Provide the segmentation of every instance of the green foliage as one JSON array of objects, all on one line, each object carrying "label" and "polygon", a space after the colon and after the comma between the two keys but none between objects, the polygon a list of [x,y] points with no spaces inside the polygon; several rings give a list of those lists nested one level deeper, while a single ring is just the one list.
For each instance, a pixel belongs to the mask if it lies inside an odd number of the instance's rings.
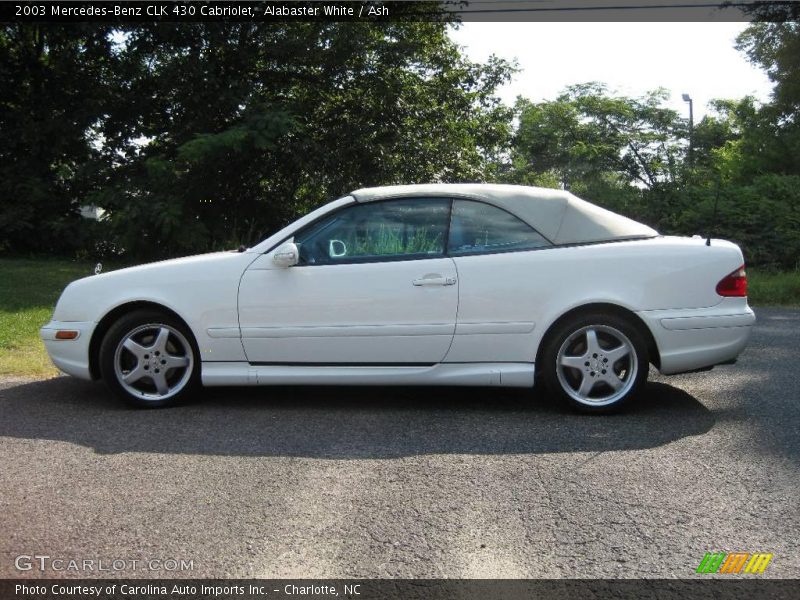
[{"label": "green foliage", "polygon": [[[151,94],[139,117],[144,126],[130,132],[121,147],[130,158],[115,170],[115,184],[102,189],[94,201],[109,208],[123,246],[139,256],[175,254],[254,243],[299,214],[364,185],[440,180],[484,179],[491,175],[491,158],[504,146],[509,135],[510,112],[494,98],[494,90],[510,75],[510,67],[498,59],[481,66],[464,60],[447,35],[443,23],[388,23],[377,25],[336,23],[236,24],[196,24],[190,36],[185,26],[148,26],[131,30],[122,57],[146,82]],[[132,148],[137,134],[151,139],[143,147]]]},{"label": "green foliage", "polygon": [[[3,26],[0,42],[0,123],[20,141],[3,149],[2,195],[5,199],[0,216],[0,248],[16,251],[77,249],[93,255],[97,244],[143,258],[190,253],[254,243],[303,212],[358,187],[377,184],[491,179],[510,138],[512,111],[501,105],[494,92],[513,72],[509,63],[493,58],[483,65],[467,61],[449,38],[445,23],[422,22],[352,23],[201,23],[63,27]],[[75,208],[90,203],[108,210],[108,219],[88,238]]]},{"label": "green foliage", "polygon": [[745,53],[751,62],[763,68],[771,80],[775,83],[774,94],[775,105],[783,114],[795,117],[800,106],[800,6],[781,6],[786,12],[782,15],[772,15],[772,19],[778,16],[782,19],[770,22],[754,22],[739,35],[736,41],[736,47]]},{"label": "green foliage", "polygon": [[[35,252],[87,257],[125,255],[145,259],[248,245],[323,202],[362,186],[433,181],[499,181],[570,189],[580,196],[649,224],[666,233],[719,235],[742,243],[749,263],[795,269],[800,249],[797,211],[800,170],[800,37],[797,6],[757,2],[747,9],[766,20],[753,22],[737,40],[737,46],[776,83],[773,101],[762,106],[752,98],[714,100],[709,114],[692,129],[693,161],[688,164],[688,121],[665,106],[667,92],[658,89],[637,98],[614,93],[598,82],[570,86],[554,100],[536,103],[520,98],[513,110],[501,105],[495,91],[513,74],[513,66],[495,57],[480,65],[467,61],[448,36],[444,22],[341,23],[165,23],[106,25],[0,24],[0,252]],[[105,208],[108,217],[96,223],[79,218],[78,209],[86,204]],[[386,235],[381,247],[392,248],[397,241]]]},{"label": "green foliage", "polygon": [[688,123],[663,105],[666,95],[659,89],[638,99],[612,95],[600,83],[568,87],[556,100],[534,104],[522,99],[517,102],[520,124],[512,143],[511,160],[502,178],[512,182],[568,188],[580,196],[651,225],[663,233],[683,235],[710,234],[740,243],[749,264],[796,270],[800,253],[800,133],[794,82],[798,75],[798,23],[753,23],[739,39],[740,48],[745,49],[752,60],[765,67],[777,84],[775,102],[760,106],[753,97],[711,101],[711,112],[692,129],[693,161],[688,163]]},{"label": "green foliage", "polygon": [[745,149],[745,156],[755,160],[762,173],[770,172],[788,174],[800,174],[800,76],[800,4],[758,2],[748,9],[754,18],[765,20],[753,22],[741,33],[736,42],[737,48],[745,53],[751,62],[764,69],[774,84],[772,103],[764,107],[755,115],[759,126],[751,129],[759,146]]},{"label": "green foliage", "polygon": [[651,189],[675,182],[678,176],[677,167],[683,152],[681,141],[686,127],[676,113],[661,106],[667,95],[664,90],[656,90],[640,98],[611,95],[603,84],[587,83],[568,87],[555,101],[534,104],[524,99],[518,100],[519,126],[515,136],[512,154],[513,175],[508,180],[523,182],[558,179],[564,187],[592,188],[595,182],[602,188],[615,179],[619,187],[635,185]]},{"label": "green foliage", "polygon": [[0,26],[0,130],[3,142],[0,146],[0,250],[66,253],[91,242],[82,229],[78,209],[86,195],[100,184],[96,125],[108,102],[106,82],[116,63],[108,36],[110,27],[100,25],[4,24]]},{"label": "green foliage", "polygon": [[[700,234],[731,240],[741,245],[748,264],[781,269],[800,269],[800,176],[764,175],[756,178],[749,184],[721,183],[718,192],[715,185],[693,186],[683,192],[673,218],[663,223],[661,228],[664,233],[687,235]],[[716,218],[714,214],[715,201],[717,205]]]},{"label": "green foliage", "polygon": [[800,306],[800,271],[796,270],[786,272],[755,269],[748,268],[748,290],[749,302],[755,306],[789,306],[796,307]]}]

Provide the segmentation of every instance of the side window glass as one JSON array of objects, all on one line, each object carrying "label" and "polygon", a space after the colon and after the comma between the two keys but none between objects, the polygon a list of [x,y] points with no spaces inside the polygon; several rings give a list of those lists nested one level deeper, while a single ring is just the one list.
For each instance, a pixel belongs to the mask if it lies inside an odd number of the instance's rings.
[{"label": "side window glass", "polygon": [[497,207],[480,202],[464,200],[455,200],[453,206],[448,247],[448,253],[452,255],[464,255],[495,252],[528,250],[549,246],[549,242],[531,227],[513,215]]},{"label": "side window glass", "polygon": [[300,254],[300,264],[330,264],[367,261],[414,259],[443,256],[450,204],[447,199],[401,199],[360,204],[344,209],[299,233],[295,238]]}]

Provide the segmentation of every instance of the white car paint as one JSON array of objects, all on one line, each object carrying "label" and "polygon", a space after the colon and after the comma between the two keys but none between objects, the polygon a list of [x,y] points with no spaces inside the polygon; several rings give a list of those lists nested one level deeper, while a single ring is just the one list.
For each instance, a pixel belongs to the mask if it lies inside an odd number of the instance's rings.
[{"label": "white car paint", "polygon": [[[460,296],[458,322],[455,339],[446,360],[456,362],[495,360],[504,362],[530,361],[536,355],[539,344],[551,324],[569,310],[593,303],[613,304],[639,314],[659,310],[664,311],[661,318],[687,314],[703,316],[724,301],[714,290],[718,280],[743,263],[740,250],[729,242],[715,239],[709,247],[701,239],[661,237],[654,239],[554,248],[515,253],[455,257],[460,282]],[[681,348],[681,336],[670,336],[658,320],[648,324],[659,348],[668,358],[661,366],[664,373],[676,372],[670,360],[674,347]],[[530,323],[532,332],[492,332],[491,328],[509,323]],[[744,326],[752,325],[754,318],[747,305],[730,309],[745,320]],[[735,337],[748,331],[734,329],[727,332]],[[466,327],[482,327],[482,332]]]},{"label": "white car paint", "polygon": [[[449,258],[357,264],[299,266],[287,269],[276,266],[272,258],[273,251],[258,258],[244,273],[239,288],[239,313],[242,341],[248,361],[255,363],[436,363],[444,360],[453,338],[458,304],[458,290],[454,261]],[[415,280],[449,278],[453,283],[449,285],[414,285]]]},{"label": "white car paint", "polygon": [[[258,257],[248,253],[219,252],[153,263],[92,276],[72,282],[65,289],[56,305],[52,322],[43,327],[42,336],[46,347],[55,364],[67,373],[80,377],[88,374],[88,343],[95,325],[116,308],[135,302],[147,302],[165,307],[180,316],[192,330],[199,348],[202,361],[231,360],[242,361],[246,360],[238,334],[237,290],[243,271]],[[57,363],[65,353],[74,353],[69,347],[72,341],[49,339],[51,331],[71,328],[81,331],[80,343],[87,345],[79,373],[64,368]],[[227,329],[237,332],[234,337],[208,335],[209,329]]]},{"label": "white car paint", "polygon": [[[745,298],[723,298],[714,291],[717,282],[744,263],[740,249],[729,241],[666,237],[559,246],[526,251],[384,262],[280,267],[272,260],[276,249],[306,225],[331,212],[357,202],[351,195],[321,207],[247,251],[215,253],[155,263],[84,278],[68,285],[58,302],[52,320],[40,332],[53,362],[61,371],[85,379],[96,378],[96,370],[90,368],[90,352],[107,326],[107,316],[142,301],[167,308],[188,324],[200,351],[202,381],[207,385],[238,385],[308,383],[387,384],[419,384],[531,386],[539,344],[550,327],[569,310],[592,304],[611,304],[638,315],[654,339],[658,351],[661,371],[668,374],[701,368],[735,359],[747,342],[754,317]],[[55,340],[55,331],[74,330],[80,334],[73,340]],[[472,186],[472,197],[479,198],[481,186]],[[438,282],[434,285],[415,285],[426,278]],[[448,196],[447,186],[440,187],[436,194]]]}]

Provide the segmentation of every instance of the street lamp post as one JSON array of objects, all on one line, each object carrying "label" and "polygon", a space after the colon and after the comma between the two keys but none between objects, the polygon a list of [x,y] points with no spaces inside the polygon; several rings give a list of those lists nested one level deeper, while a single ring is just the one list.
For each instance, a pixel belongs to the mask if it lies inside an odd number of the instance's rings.
[{"label": "street lamp post", "polygon": [[683,101],[689,103],[689,149],[688,158],[689,166],[692,167],[693,165],[693,101],[689,94],[684,93],[682,96]]}]

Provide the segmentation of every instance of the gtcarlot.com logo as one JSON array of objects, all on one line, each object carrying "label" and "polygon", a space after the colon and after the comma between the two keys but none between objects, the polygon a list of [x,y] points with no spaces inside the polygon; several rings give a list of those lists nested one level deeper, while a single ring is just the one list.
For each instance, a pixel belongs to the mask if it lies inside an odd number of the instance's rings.
[{"label": "gtcarlot.com logo", "polygon": [[189,571],[194,570],[194,561],[190,559],[160,558],[138,559],[108,558],[74,558],[52,557],[48,555],[33,554],[15,556],[14,566],[18,571],[63,572],[107,572],[138,571]]},{"label": "gtcarlot.com logo", "polygon": [[696,570],[696,573],[701,574],[715,573],[724,574],[739,574],[743,573],[752,574],[759,574],[763,573],[773,557],[773,554],[760,552],[755,553],[743,552],[734,552],[730,553],[722,552],[716,552],[712,553],[706,553]]}]

